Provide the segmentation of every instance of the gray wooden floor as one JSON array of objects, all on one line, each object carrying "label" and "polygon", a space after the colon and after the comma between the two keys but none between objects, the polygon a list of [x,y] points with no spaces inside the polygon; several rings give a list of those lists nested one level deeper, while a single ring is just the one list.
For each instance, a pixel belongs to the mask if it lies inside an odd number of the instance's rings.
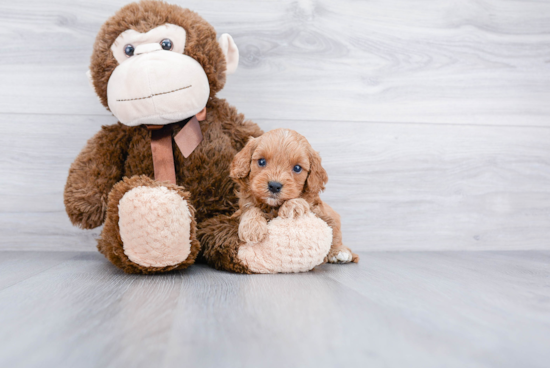
[{"label": "gray wooden floor", "polygon": [[391,252],[361,253],[361,263],[348,265],[324,265],[308,273],[289,275],[239,275],[216,271],[202,265],[194,265],[186,271],[154,276],[132,276],[123,274],[95,252],[17,252],[1,251],[0,259],[0,366],[7,367],[399,367],[547,367],[550,360],[550,251],[426,252]]}]

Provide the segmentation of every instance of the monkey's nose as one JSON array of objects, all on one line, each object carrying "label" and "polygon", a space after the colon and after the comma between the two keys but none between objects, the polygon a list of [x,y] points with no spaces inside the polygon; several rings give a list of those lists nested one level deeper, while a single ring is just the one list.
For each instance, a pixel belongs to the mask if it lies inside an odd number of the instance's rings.
[{"label": "monkey's nose", "polygon": [[273,181],[270,181],[268,184],[269,191],[273,193],[279,193],[281,189],[283,186],[284,185],[279,182]]}]

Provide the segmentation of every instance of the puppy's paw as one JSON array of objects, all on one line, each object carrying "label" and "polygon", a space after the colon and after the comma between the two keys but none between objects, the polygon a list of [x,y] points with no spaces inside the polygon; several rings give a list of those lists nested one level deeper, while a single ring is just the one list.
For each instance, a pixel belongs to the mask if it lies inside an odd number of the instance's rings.
[{"label": "puppy's paw", "polygon": [[268,231],[267,227],[267,223],[265,219],[261,217],[250,217],[252,218],[242,219],[239,226],[238,232],[239,238],[244,242],[251,243],[259,242],[265,239]]},{"label": "puppy's paw", "polygon": [[359,255],[353,253],[348,247],[342,245],[336,248],[332,248],[327,256],[326,261],[330,263],[348,263],[352,262],[357,264],[359,260]]},{"label": "puppy's paw", "polygon": [[295,218],[303,215],[310,211],[310,207],[308,203],[304,199],[299,198],[295,199],[292,199],[285,202],[280,208],[278,213],[278,217],[285,219],[286,218]]}]

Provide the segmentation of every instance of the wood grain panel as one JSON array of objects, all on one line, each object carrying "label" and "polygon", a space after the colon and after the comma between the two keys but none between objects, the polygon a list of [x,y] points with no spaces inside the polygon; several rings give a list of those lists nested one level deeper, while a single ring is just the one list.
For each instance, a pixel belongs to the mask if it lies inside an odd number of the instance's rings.
[{"label": "wood grain panel", "polygon": [[[5,343],[0,352],[1,366],[38,367],[52,366],[61,367],[89,367],[126,366],[117,362],[122,360],[135,362],[134,366],[146,358],[159,362],[164,345],[163,338],[168,333],[180,290],[181,277],[177,272],[149,278],[125,275],[114,267],[99,254],[85,252],[74,254],[71,262],[65,262],[35,277],[30,278],[0,292],[0,308],[3,322],[13,318],[9,327],[6,323],[0,334]],[[50,256],[57,254],[61,256],[66,253],[50,252]],[[20,300],[13,299],[19,294]],[[139,329],[134,328],[137,321]],[[28,354],[30,348],[34,353]]]},{"label": "wood grain panel", "polygon": [[0,290],[7,288],[59,265],[61,263],[74,257],[78,254],[74,252],[17,252],[19,251],[10,252],[3,251],[0,256]]},{"label": "wood grain panel", "polygon": [[[339,122],[263,121],[259,122],[264,131],[279,127],[292,128],[305,135],[321,154],[330,179],[323,198],[342,215],[345,243],[357,250],[518,249],[550,249],[550,129],[540,128]],[[89,138],[104,124],[114,123],[113,117],[17,115],[0,115],[0,124],[6,127],[0,138],[0,171],[2,175],[0,191],[0,249],[94,249],[99,230],[84,231],[71,226],[64,211],[62,193],[69,165]]]},{"label": "wood grain panel", "polygon": [[[395,0],[359,1],[302,0],[298,1],[194,1],[174,1],[198,11],[221,32],[232,33],[241,51],[241,67],[230,79],[222,94],[252,119],[264,119],[454,123],[469,124],[538,125],[548,126],[550,109],[550,3],[542,1],[469,0],[444,2]],[[119,1],[24,0],[0,4],[0,41],[3,46],[0,52],[0,113],[108,114],[98,103],[87,83],[85,75],[95,35],[103,21],[126,2]]]},{"label": "wood grain panel", "polygon": [[[76,252],[66,261],[67,252],[48,252],[49,261],[59,258],[57,265],[0,291],[0,365],[4,367],[173,367],[182,365],[196,367],[430,367],[546,367],[550,356],[549,270],[550,251],[523,251],[519,252],[398,252],[362,253],[360,264],[321,266],[308,273],[285,275],[240,275],[217,271],[203,265],[195,265],[184,271],[152,276],[125,275],[96,253]],[[13,265],[28,273],[42,266],[42,261],[30,252],[17,252],[12,257]],[[8,274],[0,272],[0,285]],[[7,252],[0,252],[1,260]]]}]

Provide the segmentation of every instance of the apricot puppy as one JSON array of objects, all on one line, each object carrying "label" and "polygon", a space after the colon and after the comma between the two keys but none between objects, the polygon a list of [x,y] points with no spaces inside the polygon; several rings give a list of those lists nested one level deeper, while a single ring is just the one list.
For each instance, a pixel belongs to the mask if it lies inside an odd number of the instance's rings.
[{"label": "apricot puppy", "polygon": [[258,242],[263,240],[267,233],[267,221],[276,217],[293,218],[311,211],[325,222],[332,228],[333,234],[331,249],[325,261],[336,263],[358,262],[359,257],[342,243],[341,223],[339,214],[321,200],[319,194],[323,191],[328,180],[327,173],[321,165],[321,158],[304,137],[295,131],[287,129],[277,129],[268,132],[257,138],[251,138],[243,149],[235,157],[231,165],[230,177],[240,185],[238,194],[240,208],[236,215],[240,216],[239,237],[243,242]]}]

